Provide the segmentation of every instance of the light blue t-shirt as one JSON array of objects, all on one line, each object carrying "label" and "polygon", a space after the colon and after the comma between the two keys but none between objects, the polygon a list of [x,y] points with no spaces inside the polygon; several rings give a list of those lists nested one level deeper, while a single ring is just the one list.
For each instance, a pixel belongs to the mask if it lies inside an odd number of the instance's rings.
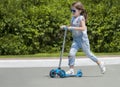
[{"label": "light blue t-shirt", "polygon": [[[75,41],[90,41],[88,39],[87,30],[87,26],[86,29],[84,31],[78,30],[72,30],[72,34],[74,42]],[[80,27],[81,25],[81,21],[84,19],[85,20],[84,16],[81,15],[77,17],[72,17],[71,22],[71,26],[76,27]]]}]

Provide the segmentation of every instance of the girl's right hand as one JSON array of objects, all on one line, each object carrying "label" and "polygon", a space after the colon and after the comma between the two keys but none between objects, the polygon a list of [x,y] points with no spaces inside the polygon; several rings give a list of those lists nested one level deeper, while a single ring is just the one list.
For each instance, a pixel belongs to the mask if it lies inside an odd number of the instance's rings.
[{"label": "girl's right hand", "polygon": [[60,29],[64,30],[68,30],[68,27],[66,25],[62,25],[61,27],[60,25]]}]

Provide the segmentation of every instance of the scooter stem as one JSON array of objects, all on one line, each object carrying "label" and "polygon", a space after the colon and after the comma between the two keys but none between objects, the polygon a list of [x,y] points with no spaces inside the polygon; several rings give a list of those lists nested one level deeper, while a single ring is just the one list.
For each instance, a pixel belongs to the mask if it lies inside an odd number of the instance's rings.
[{"label": "scooter stem", "polygon": [[62,50],[60,54],[60,58],[59,65],[58,69],[61,69],[61,64],[64,51],[65,44],[67,31],[66,29],[64,32],[64,37],[62,46]]}]

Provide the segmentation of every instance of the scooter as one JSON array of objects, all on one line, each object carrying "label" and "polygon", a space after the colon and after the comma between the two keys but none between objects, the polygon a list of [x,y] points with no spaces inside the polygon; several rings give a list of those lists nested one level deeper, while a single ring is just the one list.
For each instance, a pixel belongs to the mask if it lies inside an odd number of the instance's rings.
[{"label": "scooter", "polygon": [[66,39],[67,29],[65,29],[63,42],[62,49],[60,55],[59,65],[57,69],[52,69],[49,74],[50,77],[52,78],[61,77],[59,78],[72,77],[82,77],[83,74],[81,70],[78,70],[76,74],[72,75],[70,74],[66,74],[66,72],[65,71],[61,69],[61,64],[64,51],[65,43]]}]

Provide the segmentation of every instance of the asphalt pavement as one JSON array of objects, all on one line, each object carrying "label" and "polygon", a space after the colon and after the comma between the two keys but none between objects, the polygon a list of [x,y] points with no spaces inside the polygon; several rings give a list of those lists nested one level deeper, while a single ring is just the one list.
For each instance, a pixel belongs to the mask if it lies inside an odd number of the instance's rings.
[{"label": "asphalt pavement", "polygon": [[[117,64],[113,65],[107,65],[107,72],[103,75],[100,74],[100,71],[98,66],[97,65],[91,66],[78,66],[74,69],[77,71],[79,69],[81,69],[83,73],[83,77],[78,77],[60,78],[50,78],[49,75],[49,71],[54,68],[57,68],[55,67],[37,67],[29,68],[31,67],[13,68],[0,68],[0,87],[120,87],[120,64]],[[64,70],[68,70],[68,68],[67,67],[63,67]]]}]

